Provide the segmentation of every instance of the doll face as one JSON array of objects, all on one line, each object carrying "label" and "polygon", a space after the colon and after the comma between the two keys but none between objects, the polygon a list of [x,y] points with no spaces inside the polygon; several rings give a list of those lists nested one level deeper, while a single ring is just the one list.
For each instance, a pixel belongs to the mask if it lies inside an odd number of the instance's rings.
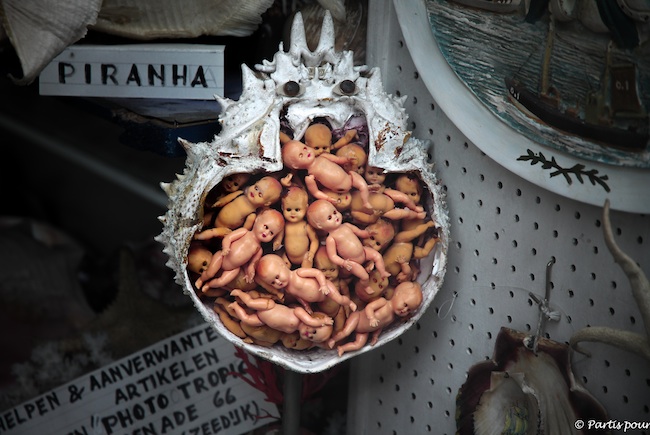
[{"label": "doll face", "polygon": [[405,317],[411,314],[419,307],[422,302],[422,295],[419,284],[415,283],[408,282],[400,284],[395,290],[395,292],[390,302],[392,305],[394,313],[401,317]]},{"label": "doll face", "polygon": [[320,343],[325,341],[329,339],[331,335],[332,331],[332,326],[326,325],[328,326],[313,327],[302,323],[299,327],[300,337],[308,340],[315,343]]},{"label": "doll face", "polygon": [[309,216],[310,220],[316,228],[326,231],[330,231],[339,227],[342,223],[342,216],[330,202],[323,200],[318,200],[313,202],[309,209]]},{"label": "doll face", "polygon": [[193,247],[189,250],[188,257],[188,269],[191,271],[199,274],[206,270],[212,256],[212,252],[207,249],[202,247]]},{"label": "doll face", "polygon": [[286,222],[298,222],[304,219],[307,210],[308,202],[307,194],[302,191],[296,192],[292,192],[290,191],[288,195],[282,199],[282,211]]},{"label": "doll face", "polygon": [[259,241],[264,243],[269,242],[283,229],[284,221],[280,214],[274,210],[268,210],[257,217],[252,230]]},{"label": "doll face", "polygon": [[316,157],[320,155],[324,152],[330,152],[332,135],[330,129],[326,126],[322,124],[314,124],[307,129],[305,133],[304,140],[305,144],[314,149]]},{"label": "doll face", "polygon": [[402,192],[406,194],[417,204],[421,201],[422,189],[419,182],[415,178],[411,178],[406,175],[402,175],[397,179],[396,184],[397,189]]},{"label": "doll face", "polygon": [[364,176],[368,184],[384,184],[386,177],[386,175],[382,169],[368,165],[367,165],[365,170],[365,174]]},{"label": "doll face", "polygon": [[325,247],[320,247],[317,252],[314,258],[314,267],[320,270],[325,276],[329,280],[334,280],[338,278],[339,274],[339,270],[338,266],[333,263],[329,258]]},{"label": "doll face", "polygon": [[[384,290],[388,287],[389,281],[387,277],[382,277],[379,271],[374,270],[369,274],[370,276],[369,283],[369,287],[373,290],[373,294],[368,294],[368,296],[373,297],[381,295]],[[362,292],[366,292],[366,290],[362,290]]]},{"label": "doll face", "polygon": [[244,173],[239,174],[233,174],[224,178],[221,183],[222,186],[225,192],[231,193],[238,190],[242,188],[245,183],[247,182],[251,175]]},{"label": "doll face", "polygon": [[362,240],[363,245],[378,251],[382,251],[392,240],[394,236],[394,230],[391,224],[381,220],[376,223],[369,225],[366,229],[371,232],[371,236]]},{"label": "doll face", "polygon": [[282,150],[283,163],[293,169],[304,169],[309,167],[316,157],[314,149],[298,141],[292,140],[283,145]]},{"label": "doll face", "polygon": [[256,206],[270,205],[278,200],[280,196],[282,187],[278,181],[270,177],[264,177],[246,189],[245,192],[250,202]]}]

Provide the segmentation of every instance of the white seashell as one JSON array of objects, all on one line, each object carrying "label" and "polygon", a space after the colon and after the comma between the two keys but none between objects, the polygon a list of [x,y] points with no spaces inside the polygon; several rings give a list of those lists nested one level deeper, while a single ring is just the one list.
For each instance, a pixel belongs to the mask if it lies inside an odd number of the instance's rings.
[{"label": "white seashell", "polygon": [[13,80],[18,84],[23,85],[31,83],[51,60],[68,46],[84,37],[87,31],[87,26],[94,23],[103,0],[72,0],[61,2],[54,2],[50,0],[2,0],[0,4],[0,17],[2,17],[2,25],[19,58],[23,73],[23,78]]},{"label": "white seashell", "polygon": [[92,30],[130,38],[146,40],[160,38],[188,38],[209,35],[247,36],[253,33],[262,21],[261,15],[273,4],[273,0],[192,0],[179,2],[174,0],[104,0],[96,23]]},{"label": "white seashell", "polygon": [[[224,327],[212,307],[197,296],[187,271],[187,255],[193,236],[202,226],[203,204],[207,194],[225,177],[234,173],[278,172],[283,168],[279,138],[281,116],[286,121],[296,137],[300,137],[314,117],[326,117],[334,129],[340,129],[353,117],[363,115],[367,121],[369,141],[368,163],[391,172],[417,172],[430,194],[421,200],[429,215],[440,228],[439,241],[429,256],[421,260],[419,280],[425,298],[416,313],[403,323],[394,323],[382,331],[375,348],[397,337],[417,321],[431,302],[442,284],[445,271],[449,224],[443,192],[427,159],[425,142],[411,138],[406,126],[407,116],[402,106],[403,100],[387,94],[383,88],[379,69],[353,66],[353,53],[334,51],[334,30],[329,12],[324,19],[319,45],[313,52],[306,47],[302,17],[297,13],[293,26],[290,49],[286,53],[281,45],[273,60],[256,66],[257,73],[242,65],[243,91],[238,102],[218,97],[223,109],[219,119],[224,129],[210,142],[194,143],[179,139],[187,152],[186,168],[180,178],[162,186],[170,197],[169,211],[160,219],[164,224],[163,232],[155,239],[164,244],[169,258],[168,264],[176,273],[176,280],[191,298],[204,319],[228,340],[254,354],[292,370],[304,373],[315,373],[329,368],[349,358],[372,349],[369,345],[338,357],[337,351],[318,348],[296,351],[277,346],[270,348],[247,344]],[[302,94],[291,97],[284,94],[282,86],[290,80],[300,84]],[[339,85],[344,79],[355,82],[356,92],[351,95],[341,95]]]}]

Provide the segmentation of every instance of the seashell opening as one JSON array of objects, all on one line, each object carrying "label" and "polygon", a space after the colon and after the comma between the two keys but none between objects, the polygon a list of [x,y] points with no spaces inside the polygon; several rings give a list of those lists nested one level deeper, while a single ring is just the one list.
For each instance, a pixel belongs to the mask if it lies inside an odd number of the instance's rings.
[{"label": "seashell opening", "polygon": [[[306,46],[300,14],[294,19],[290,51],[279,50],[272,62],[266,61],[254,72],[243,65],[243,94],[238,102],[220,98],[222,131],[209,143],[191,143],[180,139],[187,152],[186,170],[176,181],[162,186],[170,197],[169,211],[160,218],[165,227],[157,240],[164,244],[178,282],[192,299],[199,312],[224,338],[256,355],[303,374],[319,372],[374,347],[364,343],[331,349],[333,336],[338,346],[365,335],[375,348],[399,336],[420,318],[441,286],[445,272],[449,223],[443,194],[426,154],[426,144],[410,137],[401,100],[383,92],[379,70],[353,66],[352,52],[334,52],[332,18],[326,14],[318,47],[312,52]],[[324,250],[326,260],[344,259],[340,280],[349,272],[349,299],[333,277],[323,282],[318,264]],[[327,311],[335,331],[323,338],[300,310]],[[361,309],[369,304],[384,307],[376,319],[382,328],[362,326],[372,320]],[[359,258],[357,247],[372,243],[373,239],[384,238],[383,255],[367,246]],[[356,316],[359,323],[348,329],[349,338],[336,333],[349,318]],[[344,221],[368,232],[336,232]],[[322,219],[327,213],[339,215],[336,229]],[[407,250],[390,256],[397,239]],[[393,306],[403,299],[412,311],[401,311]],[[293,211],[299,204],[300,216],[290,216]],[[305,336],[321,346],[310,346]],[[287,273],[294,284],[284,283]],[[311,249],[315,233],[317,249]],[[294,323],[286,325],[287,315]],[[422,299],[410,296],[419,292]]]}]

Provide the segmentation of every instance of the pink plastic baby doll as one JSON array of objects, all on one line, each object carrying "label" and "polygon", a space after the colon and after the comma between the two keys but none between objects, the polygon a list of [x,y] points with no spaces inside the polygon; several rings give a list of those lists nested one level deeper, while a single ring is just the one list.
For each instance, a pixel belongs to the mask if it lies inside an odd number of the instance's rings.
[{"label": "pink plastic baby doll", "polygon": [[319,310],[331,316],[335,316],[339,310],[339,306],[344,305],[349,307],[352,312],[358,307],[346,296],[341,295],[336,287],[325,276],[319,269],[302,267],[292,271],[287,267],[282,258],[274,254],[267,254],[261,258],[256,267],[257,282],[265,288],[270,286],[278,290],[282,289],[297,299],[307,312],[311,312],[310,303],[319,303]]},{"label": "pink plastic baby doll", "polygon": [[328,256],[332,262],[339,266],[343,267],[364,282],[368,282],[369,276],[363,265],[366,261],[372,261],[383,276],[391,276],[384,268],[383,258],[380,253],[372,248],[364,247],[359,238],[365,238],[371,236],[368,232],[342,220],[342,216],[330,202],[323,200],[316,200],[309,206],[307,214],[308,220],[313,227],[328,233],[326,240],[326,245]]},{"label": "pink plastic baby doll", "polygon": [[266,325],[279,331],[289,334],[299,330],[301,337],[316,343],[325,342],[331,336],[333,320],[329,317],[322,313],[309,314],[301,307],[290,307],[276,303],[272,299],[264,298],[253,298],[245,292],[236,289],[231,292],[231,296],[239,298],[245,306],[257,311],[249,315],[238,302],[233,302],[230,307],[241,321],[252,326]]},{"label": "pink plastic baby doll", "polygon": [[[205,292],[212,288],[219,288],[224,286],[235,279],[243,266],[247,264],[247,282],[253,281],[255,273],[255,266],[263,254],[261,243],[272,241],[275,236],[282,231],[284,224],[284,219],[278,211],[271,209],[265,209],[256,218],[252,229],[239,228],[224,236],[221,250],[214,254],[208,267],[196,282],[195,286]],[[220,270],[221,276],[214,278]]]},{"label": "pink plastic baby doll", "polygon": [[370,208],[371,206],[368,200],[368,186],[362,176],[355,172],[346,172],[341,166],[349,161],[349,157],[340,157],[327,153],[316,156],[313,149],[299,141],[291,140],[282,147],[282,157],[285,165],[294,170],[307,170],[308,174],[305,178],[305,183],[310,193],[316,198],[336,202],[319,189],[318,184],[328,189],[338,192],[349,192],[353,186],[360,191],[363,205]]},{"label": "pink plastic baby doll", "polygon": [[[357,137],[357,132],[353,129],[347,130],[345,134],[334,144],[332,144],[332,133],[329,127],[320,123],[314,123],[308,127],[304,134],[303,141],[305,144],[314,149],[317,156],[325,152],[329,154],[331,149],[337,149],[341,146],[347,144],[352,140]],[[292,139],[286,133],[282,132],[280,134],[280,143],[285,144]]]},{"label": "pink plastic baby doll", "polygon": [[319,246],[319,240],[315,231],[305,219],[308,205],[308,193],[295,185],[287,189],[281,200],[282,206],[282,211],[285,221],[284,232],[274,241],[274,250],[278,250],[284,240],[285,252],[286,257],[291,264],[307,268],[313,267],[313,258]]},{"label": "pink plastic baby doll", "polygon": [[194,239],[205,240],[215,237],[220,237],[238,228],[243,227],[247,229],[251,229],[256,216],[255,212],[262,207],[267,207],[273,204],[279,200],[282,190],[282,186],[278,180],[270,176],[266,176],[244,189],[243,193],[237,195],[234,198],[227,196],[218,201],[213,205],[216,207],[222,207],[218,213],[215,220],[214,228],[206,230],[197,234]]},{"label": "pink plastic baby doll", "polygon": [[374,223],[369,225],[365,228],[368,232],[370,236],[362,241],[363,245],[371,248],[377,251],[382,252],[392,241],[395,235],[395,229],[392,223],[383,219],[379,219]]},{"label": "pink plastic baby doll", "polygon": [[339,356],[348,351],[357,350],[363,347],[368,342],[368,335],[372,332],[371,346],[376,343],[383,328],[392,323],[396,316],[404,318],[411,314],[421,305],[423,298],[420,284],[416,282],[405,282],[400,284],[395,288],[393,296],[390,300],[381,297],[367,304],[364,310],[355,312],[350,314],[343,329],[328,340],[328,345],[331,349],[339,341],[356,332],[356,337],[354,341],[337,346]]}]

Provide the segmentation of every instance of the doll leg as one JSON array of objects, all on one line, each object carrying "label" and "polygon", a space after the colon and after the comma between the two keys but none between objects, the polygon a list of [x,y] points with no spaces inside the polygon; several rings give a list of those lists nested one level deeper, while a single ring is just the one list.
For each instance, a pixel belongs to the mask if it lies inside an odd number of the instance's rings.
[{"label": "doll leg", "polygon": [[330,338],[327,343],[330,348],[333,348],[337,341],[339,341],[347,337],[354,332],[357,327],[359,323],[360,317],[360,312],[355,312],[350,314],[343,327],[340,331]]},{"label": "doll leg", "polygon": [[238,318],[243,322],[249,325],[254,326],[261,326],[265,324],[259,319],[256,313],[250,315],[236,302],[232,302],[229,306],[235,313],[237,318]]},{"label": "doll leg", "polygon": [[356,333],[356,337],[354,342],[350,342],[343,345],[337,347],[338,355],[341,356],[347,351],[357,350],[363,347],[367,343],[368,339],[368,333]]},{"label": "doll leg", "polygon": [[382,255],[377,251],[373,249],[368,247],[364,247],[365,254],[367,259],[373,260],[377,269],[380,273],[382,277],[390,277],[391,275],[385,268],[385,266]]},{"label": "doll leg", "polygon": [[232,232],[232,230],[228,228],[224,227],[219,227],[217,228],[211,228],[196,234],[194,237],[195,240],[208,240],[217,237],[222,238],[226,235]]},{"label": "doll leg", "polygon": [[223,255],[221,251],[217,251],[213,256],[208,266],[205,271],[204,270],[199,279],[195,283],[196,288],[202,288],[204,283],[212,278],[217,274],[221,267],[223,260]]},{"label": "doll leg", "polygon": [[387,218],[392,220],[409,219],[424,219],[426,216],[426,212],[422,211],[423,212],[418,212],[413,210],[407,209],[400,209],[396,208],[385,212],[383,216]]},{"label": "doll leg", "polygon": [[246,333],[241,329],[240,323],[232,318],[228,313],[226,309],[222,303],[226,300],[222,298],[218,298],[215,302],[213,309],[218,315],[221,321],[227,329],[235,335],[242,339],[246,337]]},{"label": "doll leg", "polygon": [[202,290],[205,294],[205,292],[212,288],[218,288],[223,287],[231,282],[236,279],[239,273],[240,269],[241,268],[237,268],[229,271],[223,271],[220,277],[212,279],[203,286]]},{"label": "doll leg", "polygon": [[346,296],[341,295],[336,287],[332,282],[328,280],[327,285],[329,289],[328,297],[332,300],[338,304],[342,306],[344,305],[349,307],[351,311],[356,311],[357,305],[353,302]]},{"label": "doll leg", "polygon": [[365,180],[361,175],[353,171],[348,172],[351,176],[352,181],[352,185],[359,190],[363,202],[363,206],[368,209],[372,210],[372,206],[369,201],[369,193],[368,186]]},{"label": "doll leg", "polygon": [[414,250],[414,253],[413,258],[418,259],[424,258],[425,257],[431,252],[438,240],[437,238],[433,237],[427,241],[423,247],[420,247],[416,246]]},{"label": "doll leg", "polygon": [[255,310],[268,310],[274,307],[275,303],[272,299],[260,297],[261,298],[253,298],[247,293],[237,289],[231,291],[230,295],[235,297],[239,297],[246,306]]}]

